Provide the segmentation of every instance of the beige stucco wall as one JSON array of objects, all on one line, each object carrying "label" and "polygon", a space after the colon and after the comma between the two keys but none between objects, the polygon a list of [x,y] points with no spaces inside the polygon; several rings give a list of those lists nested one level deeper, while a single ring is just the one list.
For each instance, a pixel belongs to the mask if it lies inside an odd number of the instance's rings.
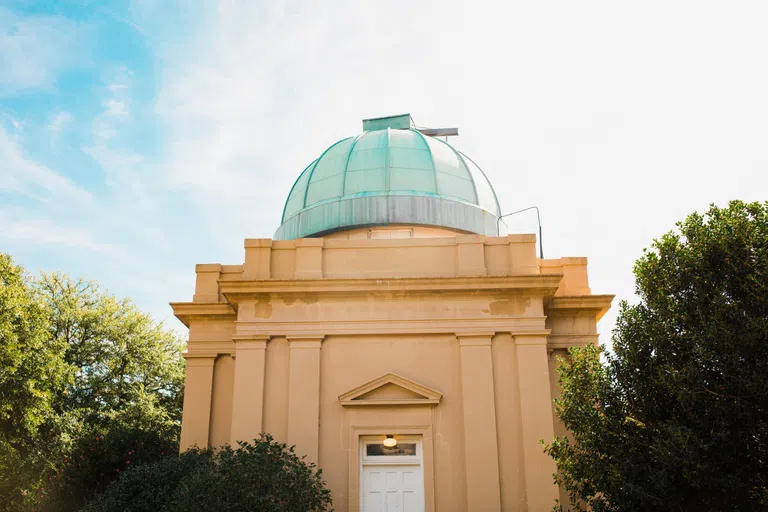
[{"label": "beige stucco wall", "polygon": [[[278,241],[266,239],[246,240],[243,265],[198,265],[194,301],[172,304],[176,315],[190,328],[187,383],[182,424],[182,449],[252,439],[264,430],[321,465],[338,511],[359,510],[359,436],[393,434],[423,436],[426,510],[550,510],[558,491],[552,482],[553,464],[537,443],[563,431],[553,412],[551,400],[557,394],[555,354],[564,354],[568,347],[597,342],[596,321],[610,305],[611,296],[590,295],[585,258],[537,259],[534,235],[491,237],[409,227],[412,238],[372,238],[369,230],[357,230],[317,239]],[[388,374],[381,386],[355,396],[355,390]]]}]

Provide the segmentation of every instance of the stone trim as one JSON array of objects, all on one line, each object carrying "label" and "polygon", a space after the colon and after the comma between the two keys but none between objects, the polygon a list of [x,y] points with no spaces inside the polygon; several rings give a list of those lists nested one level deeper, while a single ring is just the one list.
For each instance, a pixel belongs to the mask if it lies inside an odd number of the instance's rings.
[{"label": "stone trim", "polygon": [[[442,393],[426,386],[417,383],[411,380],[393,373],[387,373],[347,392],[339,395],[338,399],[342,406],[398,405],[435,405],[439,403],[442,397]],[[374,400],[358,398],[387,384],[392,384],[422,396],[422,398],[414,399],[380,399]]]}]

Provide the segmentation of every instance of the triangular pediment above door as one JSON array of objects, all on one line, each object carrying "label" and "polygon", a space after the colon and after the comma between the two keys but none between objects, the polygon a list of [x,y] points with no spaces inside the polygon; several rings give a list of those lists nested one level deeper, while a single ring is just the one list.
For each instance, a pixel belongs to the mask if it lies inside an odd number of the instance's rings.
[{"label": "triangular pediment above door", "polygon": [[440,392],[393,373],[388,373],[346,392],[338,397],[342,406],[394,405],[431,405],[438,404],[442,396]]}]

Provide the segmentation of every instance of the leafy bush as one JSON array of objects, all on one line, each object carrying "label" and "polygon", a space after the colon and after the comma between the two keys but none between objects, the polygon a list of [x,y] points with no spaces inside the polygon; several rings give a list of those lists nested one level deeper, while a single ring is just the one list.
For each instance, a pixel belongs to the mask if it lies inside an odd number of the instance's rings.
[{"label": "leafy bush", "polygon": [[324,485],[321,470],[316,470],[314,464],[305,462],[295,454],[293,448],[277,442],[269,434],[263,434],[251,444],[242,443],[235,449],[227,446],[219,450],[193,450],[146,465],[133,467],[123,473],[119,479],[85,508],[85,512],[109,512],[118,510],[127,512],[226,511],[261,511],[266,512],[327,511],[331,505],[330,491]]},{"label": "leafy bush", "polygon": [[123,418],[116,418],[100,426],[86,425],[78,435],[69,454],[51,474],[42,489],[41,511],[64,512],[79,510],[85,503],[104,490],[126,470],[134,465],[144,464],[177,454],[178,450],[176,424],[159,422],[153,426],[146,423],[126,423]]}]

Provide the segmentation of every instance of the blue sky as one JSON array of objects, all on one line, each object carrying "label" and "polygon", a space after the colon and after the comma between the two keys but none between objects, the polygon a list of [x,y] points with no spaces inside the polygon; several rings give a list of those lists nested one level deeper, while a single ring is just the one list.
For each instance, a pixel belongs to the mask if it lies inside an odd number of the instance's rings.
[{"label": "blue sky", "polygon": [[[195,262],[241,263],[243,238],[271,237],[279,223],[283,203],[297,174],[333,141],[358,133],[363,118],[409,111],[421,126],[460,126],[454,144],[480,164],[494,184],[505,212],[537,204],[542,210],[545,256],[589,256],[592,291],[633,298],[632,263],[651,242],[690,212],[733,199],[768,199],[768,33],[763,26],[768,10],[763,2],[662,1],[634,4],[610,1],[488,2],[484,1],[296,2],[12,1],[0,6],[0,248],[31,270],[59,270],[97,280],[114,294],[132,297],[141,308],[181,330],[166,303],[192,299]],[[518,232],[534,232],[534,217],[520,216],[512,226]],[[616,311],[601,322],[601,333],[609,333]]]}]

